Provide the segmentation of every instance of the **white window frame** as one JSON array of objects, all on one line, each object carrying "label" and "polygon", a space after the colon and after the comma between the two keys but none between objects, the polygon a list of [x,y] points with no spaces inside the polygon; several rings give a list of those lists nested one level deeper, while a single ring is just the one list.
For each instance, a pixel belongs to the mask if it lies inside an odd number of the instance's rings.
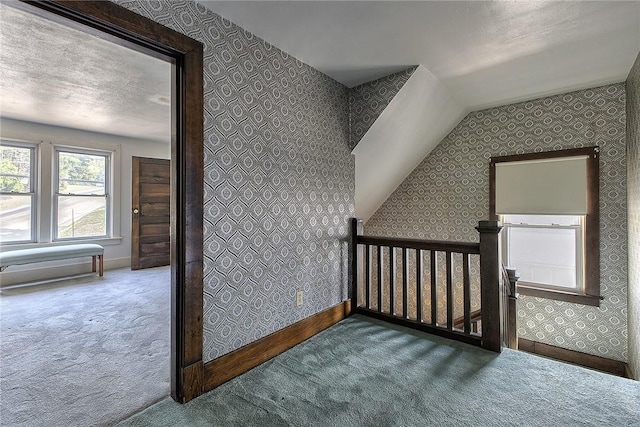
[{"label": "white window frame", "polygon": [[[585,217],[580,214],[579,225],[539,224],[511,223],[507,221],[508,215],[501,215],[500,218],[503,225],[503,230],[501,234],[502,239],[501,246],[502,258],[505,265],[511,266],[509,258],[509,241],[510,229],[518,228],[525,229],[569,229],[575,231],[576,277],[576,287],[559,286],[523,280],[519,280],[519,284],[534,286],[539,288],[560,291],[584,292],[584,260],[585,256],[584,241],[584,228]],[[530,216],[545,216],[531,214]]]},{"label": "white window frame", "polygon": [[[120,144],[115,145],[98,143],[88,140],[76,141],[72,138],[63,142],[57,143],[50,140],[31,141],[8,136],[0,138],[0,143],[25,145],[34,148],[35,161],[34,178],[35,202],[34,206],[35,214],[32,218],[35,224],[34,231],[35,235],[33,241],[8,242],[0,243],[0,248],[23,249],[52,246],[62,246],[72,243],[87,242],[100,244],[104,246],[117,245],[122,243],[121,229],[122,225],[121,174],[121,154],[123,149]],[[110,228],[110,235],[105,237],[86,237],[73,240],[53,240],[54,228],[53,220],[54,198],[54,151],[56,147],[64,148],[62,149],[111,153],[111,159],[109,171],[110,175]]]},{"label": "white window frame", "polygon": [[[51,211],[53,241],[67,241],[88,240],[110,238],[113,236],[113,219],[112,198],[113,190],[112,167],[113,161],[112,156],[113,152],[104,150],[85,148],[72,146],[54,146],[53,166],[52,175],[53,190],[52,197],[52,213]],[[58,209],[59,197],[67,195],[59,192],[60,177],[59,170],[59,159],[60,153],[67,153],[88,155],[105,157],[105,195],[73,195],[79,197],[105,198],[105,204],[106,234],[97,236],[83,236],[63,238],[58,236]]]},{"label": "white window frame", "polygon": [[27,240],[20,240],[4,242],[0,242],[0,246],[11,245],[15,245],[33,243],[37,241],[38,231],[38,199],[39,195],[38,186],[39,179],[38,174],[38,146],[34,143],[23,141],[4,138],[0,138],[0,145],[4,146],[31,150],[30,161],[30,193],[0,192],[1,195],[13,195],[18,194],[31,196],[31,215],[30,238]]}]

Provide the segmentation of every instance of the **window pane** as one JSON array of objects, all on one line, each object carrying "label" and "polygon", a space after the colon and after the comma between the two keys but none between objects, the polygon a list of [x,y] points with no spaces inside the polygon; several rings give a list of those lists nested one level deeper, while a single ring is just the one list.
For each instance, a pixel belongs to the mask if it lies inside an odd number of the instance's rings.
[{"label": "window pane", "polygon": [[106,236],[106,199],[103,197],[58,196],[58,211],[57,238],[63,238],[102,236]]},{"label": "window pane", "polygon": [[521,277],[522,281],[572,288],[576,288],[576,229],[524,228],[510,227],[506,230],[509,234],[508,261],[511,267],[516,268]]},{"label": "window pane", "polygon": [[538,225],[579,225],[581,216],[561,215],[503,215],[503,223]]},{"label": "window pane", "polygon": [[0,195],[0,242],[4,243],[22,241],[32,241],[32,236],[31,230],[32,224],[32,196],[28,195]]},{"label": "window pane", "polygon": [[101,195],[106,193],[105,181],[106,171],[107,157],[102,155],[93,155],[65,152],[59,152],[59,193],[64,194],[93,195]]},{"label": "window pane", "polygon": [[31,173],[32,149],[20,147],[0,146],[0,192],[7,192],[27,193],[31,191]]}]

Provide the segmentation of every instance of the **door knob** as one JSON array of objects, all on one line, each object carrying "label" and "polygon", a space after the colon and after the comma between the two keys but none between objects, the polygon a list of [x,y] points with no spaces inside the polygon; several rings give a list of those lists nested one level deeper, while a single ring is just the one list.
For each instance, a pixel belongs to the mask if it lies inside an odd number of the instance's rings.
[{"label": "door knob", "polygon": [[136,215],[139,213],[139,209],[138,208],[134,208],[133,210],[133,214],[137,214]]}]

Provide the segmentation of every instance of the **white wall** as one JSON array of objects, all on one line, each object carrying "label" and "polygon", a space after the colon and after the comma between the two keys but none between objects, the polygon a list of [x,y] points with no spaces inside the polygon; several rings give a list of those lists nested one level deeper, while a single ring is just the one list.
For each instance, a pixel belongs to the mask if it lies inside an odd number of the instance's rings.
[{"label": "white wall", "polygon": [[352,151],[355,156],[355,215],[366,222],[414,169],[460,121],[466,114],[464,108],[457,103],[444,86],[424,66],[419,66]]},{"label": "white wall", "polygon": [[[119,188],[114,188],[114,198],[120,196],[120,204],[118,212],[114,212],[114,223],[119,224],[120,233],[114,233],[115,238],[97,242],[105,246],[105,269],[125,267],[130,265],[131,247],[131,207],[132,174],[131,165],[133,156],[170,159],[170,145],[166,143],[90,132],[74,129],[58,127],[4,118],[0,118],[0,137],[46,144],[55,144],[93,148],[103,148],[118,149],[120,170],[115,172],[119,178]],[[10,267],[0,275],[0,285],[5,286],[14,284],[84,273],[91,271],[90,259],[72,259],[63,261],[41,263]],[[52,243],[40,242],[44,246]],[[5,250],[10,247],[6,246],[0,249]]]}]

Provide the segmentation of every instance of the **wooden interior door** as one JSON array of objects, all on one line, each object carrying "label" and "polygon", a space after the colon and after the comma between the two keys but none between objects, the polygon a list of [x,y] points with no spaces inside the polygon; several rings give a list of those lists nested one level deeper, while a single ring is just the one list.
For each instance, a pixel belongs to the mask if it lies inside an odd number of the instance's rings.
[{"label": "wooden interior door", "polygon": [[131,269],[135,270],[166,265],[170,265],[170,160],[136,157],[132,157],[132,198]]}]

